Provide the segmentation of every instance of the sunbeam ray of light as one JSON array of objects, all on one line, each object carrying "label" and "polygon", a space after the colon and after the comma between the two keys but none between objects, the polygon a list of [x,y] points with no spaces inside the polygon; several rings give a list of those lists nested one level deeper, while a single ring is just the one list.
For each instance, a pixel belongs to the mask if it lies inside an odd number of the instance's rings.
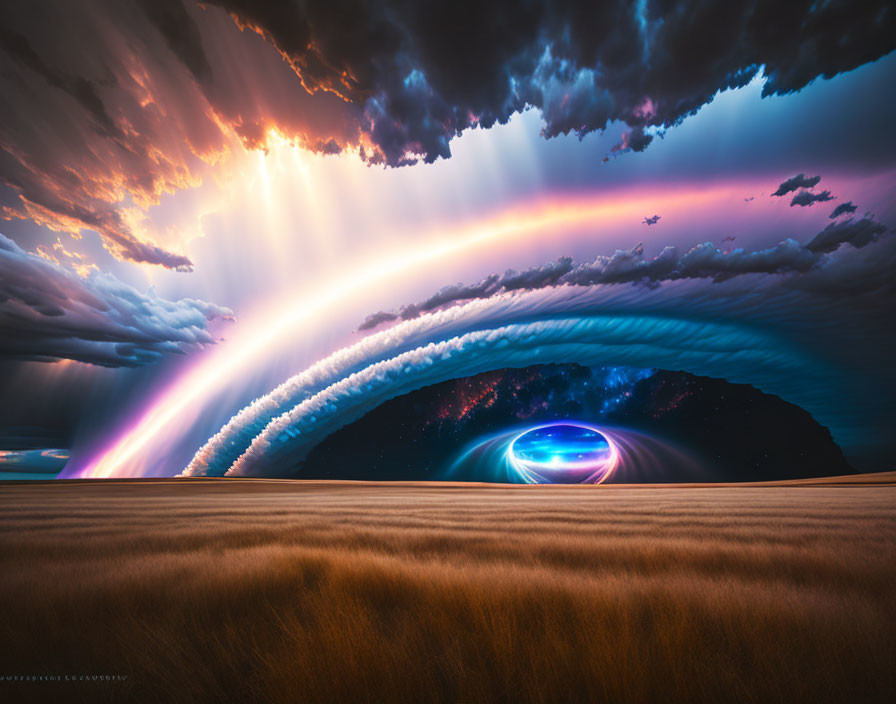
[{"label": "sunbeam ray of light", "polygon": [[113,442],[95,456],[73,461],[66,475],[86,477],[140,476],[154,460],[148,446],[165,432],[178,432],[179,420],[190,409],[193,413],[223,388],[234,375],[256,363],[263,352],[282,343],[300,327],[310,325],[338,305],[359,296],[373,287],[402,275],[418,275],[427,267],[453,257],[509,240],[560,232],[565,228],[591,226],[639,214],[648,202],[658,207],[695,208],[702,204],[740,192],[744,185],[729,183],[700,189],[684,186],[657,193],[645,188],[626,194],[559,195],[523,205],[517,205],[473,223],[441,229],[420,238],[423,244],[413,247],[405,245],[369,258],[334,281],[316,282],[271,306],[250,321],[240,323],[231,338],[190,368],[157,396],[142,415],[127,426]]}]

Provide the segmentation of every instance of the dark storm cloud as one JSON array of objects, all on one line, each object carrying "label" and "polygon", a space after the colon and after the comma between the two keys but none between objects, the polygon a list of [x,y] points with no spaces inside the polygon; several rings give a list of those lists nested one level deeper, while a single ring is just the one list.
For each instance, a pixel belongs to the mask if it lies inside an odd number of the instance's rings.
[{"label": "dark storm cloud", "polygon": [[105,366],[138,366],[158,360],[163,354],[183,352],[215,341],[207,328],[211,319],[233,317],[229,310],[199,300],[185,299],[170,301],[157,297],[153,291],[143,294],[108,275],[95,272],[86,280],[68,269],[24,251],[10,240],[0,235],[0,357],[41,361],[69,359]]},{"label": "dark storm cloud", "polygon": [[851,202],[853,201],[848,201],[837,205],[828,218],[834,219],[842,215],[855,213],[858,207]]},{"label": "dark storm cloud", "polygon": [[812,188],[820,182],[821,176],[807,177],[801,173],[784,181],[772,195],[773,196],[781,197],[791,192],[801,189],[807,189]]},{"label": "dark storm cloud", "polygon": [[180,0],[137,0],[137,4],[149,20],[164,38],[168,47],[183,63],[198,80],[203,81],[210,77],[212,70],[203,48],[200,32],[196,21],[186,10]]},{"label": "dark storm cloud", "polygon": [[[13,116],[14,111],[22,109],[22,104],[10,102],[0,123],[0,181],[13,189],[21,199],[18,207],[4,206],[0,214],[9,217],[29,217],[52,224],[67,223],[95,229],[106,237],[111,249],[124,258],[184,270],[192,268],[189,259],[140,241],[132,234],[119,213],[102,197],[83,192],[85,176],[74,168],[44,170],[36,161],[30,164],[23,152],[28,146],[23,123],[37,119],[45,123],[57,117],[64,120],[72,119],[70,113]],[[3,27],[0,31],[0,58],[5,58],[22,72],[13,83],[30,80],[30,75],[37,76],[36,85],[26,86],[31,90],[42,90],[41,80],[50,93],[56,92],[70,98],[79,114],[83,116],[85,133],[89,134],[83,147],[92,139],[107,140],[127,150],[128,137],[110,114],[100,95],[100,87],[98,82],[48,63],[36,50],[25,35]],[[13,72],[7,67],[5,79],[10,80]],[[11,99],[13,91],[4,91]]]},{"label": "dark storm cloud", "polygon": [[83,77],[69,74],[64,71],[49,67],[34,50],[26,38],[20,34],[0,27],[0,48],[11,58],[39,75],[50,86],[66,93],[76,101],[93,119],[96,127],[101,134],[112,137],[121,137],[122,133],[107,112],[93,82]]},{"label": "dark storm cloud", "polygon": [[241,144],[262,148],[271,128],[313,150],[332,153],[357,140],[357,112],[333,94],[309,95],[275,50],[252,32],[241,32],[225,12],[175,0],[87,0],[74,4],[59,0],[41,3],[6,3],[0,6],[0,90],[5,99],[0,119],[0,217],[28,219],[55,230],[76,233],[84,229],[96,230],[113,256],[185,271],[193,266],[187,257],[157,245],[158,235],[138,214],[167,194],[198,185],[211,168],[222,168],[222,158]]},{"label": "dark storm cloud", "polygon": [[835,251],[844,243],[858,249],[866,246],[886,233],[886,227],[879,222],[867,217],[856,221],[850,220],[829,225],[804,245],[790,238],[768,249],[749,252],[739,249],[724,252],[711,242],[700,244],[681,254],[676,247],[665,247],[657,257],[645,258],[643,244],[576,266],[569,257],[523,272],[509,271],[502,276],[493,274],[470,286],[459,284],[447,287],[422,303],[403,306],[398,313],[380,311],[369,316],[358,329],[367,330],[395,320],[409,320],[442,307],[471,299],[487,298],[499,293],[516,290],[532,290],[565,284],[581,286],[631,283],[655,286],[663,282],[684,279],[708,279],[717,282],[748,274],[780,274],[807,273],[823,265],[827,254]]},{"label": "dark storm cloud", "polygon": [[499,2],[422,3],[399,0],[384,2],[258,2],[247,0],[211,0],[230,11],[241,25],[251,27],[272,41],[310,89],[330,90],[364,106],[377,158],[390,164],[449,155],[448,141],[471,124],[489,126],[530,104],[542,110],[545,136],[574,132],[580,135],[605,128],[609,121],[622,120],[631,127],[620,147],[641,151],[652,138],[645,128],[670,126],[709,101],[718,90],[745,84],[762,65],[768,77],[765,95],[797,91],[818,76],[831,76],[880,57],[896,47],[896,18],[889,3],[803,0],[782,5],[769,0],[746,3],[719,3],[710,0],[588,3],[559,1],[540,3]]},{"label": "dark storm cloud", "polygon": [[799,206],[803,207],[810,206],[817,202],[825,202],[835,199],[827,189],[819,193],[813,193],[807,190],[802,190],[791,200],[790,207]]}]

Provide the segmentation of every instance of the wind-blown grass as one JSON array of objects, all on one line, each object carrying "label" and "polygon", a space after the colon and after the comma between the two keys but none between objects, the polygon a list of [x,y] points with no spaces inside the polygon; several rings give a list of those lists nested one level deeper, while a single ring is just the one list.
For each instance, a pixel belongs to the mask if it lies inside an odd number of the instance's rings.
[{"label": "wind-blown grass", "polygon": [[0,674],[126,674],[126,682],[0,683],[0,697],[90,701],[439,702],[893,701],[896,687],[896,489],[885,476],[873,484],[698,487],[526,487],[254,481],[187,481],[18,484],[0,487]]}]

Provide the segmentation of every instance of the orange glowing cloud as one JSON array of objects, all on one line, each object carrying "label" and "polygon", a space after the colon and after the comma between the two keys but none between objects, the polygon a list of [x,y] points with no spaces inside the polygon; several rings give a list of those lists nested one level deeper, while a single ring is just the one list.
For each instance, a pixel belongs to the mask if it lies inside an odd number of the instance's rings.
[{"label": "orange glowing cloud", "polygon": [[[7,219],[27,219],[52,230],[77,235],[83,230],[98,231],[107,249],[120,259],[187,270],[193,263],[181,253],[185,244],[153,229],[145,213],[165,196],[197,187],[216,169],[223,168],[247,149],[267,149],[272,133],[309,150],[333,152],[352,142],[358,129],[337,96],[309,96],[294,73],[262,38],[242,33],[222,10],[170,5],[165,11],[184,13],[173,18],[157,16],[151,6],[146,16],[125,11],[108,16],[91,7],[60,6],[58,22],[35,32],[23,8],[8,8],[2,19],[12,39],[4,39],[0,54],[7,60],[0,81],[4,96],[17,107],[0,117],[0,177],[15,197],[2,203],[0,215]],[[184,42],[170,36],[172,18],[186,35]]]}]

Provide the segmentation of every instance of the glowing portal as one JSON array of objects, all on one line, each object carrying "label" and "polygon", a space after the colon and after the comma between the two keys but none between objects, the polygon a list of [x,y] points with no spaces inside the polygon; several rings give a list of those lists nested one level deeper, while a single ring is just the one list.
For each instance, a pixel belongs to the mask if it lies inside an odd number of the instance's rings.
[{"label": "glowing portal", "polygon": [[627,428],[603,425],[595,426],[578,421],[564,421],[507,430],[479,438],[465,447],[447,468],[443,478],[449,480],[531,483],[601,483],[606,481],[636,483],[644,482],[646,477],[667,476],[674,481],[706,481],[708,476],[703,465],[688,453],[664,440]]},{"label": "glowing portal", "polygon": [[415,245],[404,243],[390,251],[379,250],[336,279],[328,274],[289,295],[280,295],[254,317],[238,324],[228,339],[177,378],[103,450],[93,457],[74,458],[66,470],[67,476],[92,477],[145,476],[157,465],[160,448],[185,434],[191,412],[196,414],[238,376],[256,366],[270,351],[294,344],[297,331],[312,329],[341,306],[360,305],[371,290],[402,277],[422,277],[427,266],[443,267],[445,262],[480,255],[485,247],[537,236],[544,238],[562,233],[564,229],[616,225],[644,212],[645,207],[660,208],[670,214],[680,207],[692,212],[713,202],[724,202],[751,189],[740,182],[699,188],[686,184],[661,192],[649,186],[635,188],[626,193],[560,194],[539,201],[521,203],[468,223],[453,223],[426,233],[415,233]]},{"label": "glowing portal", "polygon": [[530,483],[601,483],[610,475],[618,463],[619,454],[611,440],[595,428],[583,424],[557,423],[532,428],[516,436],[507,449],[507,459],[521,478]]}]

